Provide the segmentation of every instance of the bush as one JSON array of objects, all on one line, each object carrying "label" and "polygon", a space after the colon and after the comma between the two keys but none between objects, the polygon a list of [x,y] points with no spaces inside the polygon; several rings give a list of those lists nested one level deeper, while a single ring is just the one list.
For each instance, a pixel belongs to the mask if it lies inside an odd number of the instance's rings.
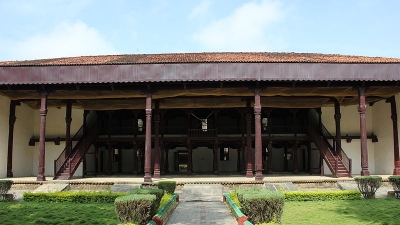
[{"label": "bush", "polygon": [[156,196],[149,194],[132,194],[134,195],[129,195],[116,198],[114,203],[115,205],[115,211],[120,222],[125,224],[126,223],[132,223],[140,225],[144,225],[155,215],[156,211],[154,207],[154,203],[156,200]]},{"label": "bush", "polygon": [[362,194],[364,198],[368,199],[373,198],[375,197],[375,193],[377,189],[381,186],[382,182],[382,177],[378,176],[357,176],[359,177],[355,177],[354,179],[357,183],[358,188]]},{"label": "bush", "polygon": [[273,222],[280,223],[281,218],[283,210],[284,200],[284,194],[280,192],[273,192],[266,189],[260,189],[252,188],[250,189],[243,189],[237,191],[239,200],[243,213],[254,223],[266,223]]},{"label": "bush", "polygon": [[390,176],[388,177],[389,181],[393,187],[393,190],[394,188],[396,198],[400,199],[400,176]]},{"label": "bush", "polygon": [[131,191],[130,194],[148,194],[155,195],[156,197],[156,201],[154,202],[155,206],[154,204],[155,209],[158,209],[162,198],[164,194],[164,190],[160,189],[148,188],[139,188]]},{"label": "bush", "polygon": [[23,193],[23,200],[29,202],[64,202],[85,203],[113,203],[117,197],[126,195],[126,193],[99,192],[86,192],[82,191],[78,192],[65,191],[63,192],[35,193],[29,192]]},{"label": "bush", "polygon": [[158,188],[161,189],[170,194],[174,194],[176,187],[176,181],[162,181],[158,182]]},{"label": "bush", "polygon": [[361,199],[361,195],[359,191],[343,190],[345,191],[336,191],[331,190],[327,191],[309,191],[311,192],[298,191],[284,192],[285,197],[285,201],[321,201],[340,200],[357,200]]},{"label": "bush", "polygon": [[13,183],[13,181],[11,180],[0,180],[0,194],[7,194],[7,193],[11,187]]}]

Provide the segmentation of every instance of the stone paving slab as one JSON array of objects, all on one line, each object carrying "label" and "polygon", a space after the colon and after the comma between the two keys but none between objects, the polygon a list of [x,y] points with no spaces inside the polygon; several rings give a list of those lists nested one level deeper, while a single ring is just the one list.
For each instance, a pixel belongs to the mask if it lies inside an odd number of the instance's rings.
[{"label": "stone paving slab", "polygon": [[287,191],[296,191],[298,190],[297,186],[296,186],[291,182],[286,182],[284,183],[264,183],[264,188],[266,188],[272,191],[278,191],[282,190]]},{"label": "stone paving slab", "polygon": [[[356,182],[338,182],[339,187],[343,190],[354,190],[358,191],[359,190]],[[382,186],[376,191],[375,196],[377,198],[386,198],[387,196],[388,191],[393,191],[393,188],[389,186]]]},{"label": "stone paving slab", "polygon": [[222,194],[222,188],[223,188],[221,184],[185,184],[182,189],[182,193],[179,198],[181,202],[195,201],[220,202],[223,200]]},{"label": "stone paving slab", "polygon": [[142,185],[138,184],[119,184],[118,183],[114,184],[111,188],[111,191],[114,192],[129,192],[134,189],[136,189]]},{"label": "stone paving slab", "polygon": [[238,224],[233,216],[232,216],[227,207],[223,202],[180,202],[177,207],[172,214],[166,224],[169,225],[180,225],[193,224],[191,225],[202,224],[208,225],[212,224],[231,225]]},{"label": "stone paving slab", "polygon": [[64,190],[68,189],[69,185],[69,183],[45,183],[40,186],[33,191],[32,191],[33,193],[48,192],[64,191]]}]

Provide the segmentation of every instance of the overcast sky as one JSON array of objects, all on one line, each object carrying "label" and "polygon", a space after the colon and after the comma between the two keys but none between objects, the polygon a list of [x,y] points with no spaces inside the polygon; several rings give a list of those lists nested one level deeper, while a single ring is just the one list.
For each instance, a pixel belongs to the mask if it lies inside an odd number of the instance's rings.
[{"label": "overcast sky", "polygon": [[0,0],[0,60],[20,60],[90,55],[153,53],[200,52],[303,52],[392,57],[400,58],[400,1],[396,0],[112,0]]}]

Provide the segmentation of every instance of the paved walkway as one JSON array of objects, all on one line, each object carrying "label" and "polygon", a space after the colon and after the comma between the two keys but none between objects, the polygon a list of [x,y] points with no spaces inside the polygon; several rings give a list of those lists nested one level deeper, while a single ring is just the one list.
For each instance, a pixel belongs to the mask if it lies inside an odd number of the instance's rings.
[{"label": "paved walkway", "polygon": [[187,224],[225,224],[227,225],[238,224],[229,211],[226,205],[222,201],[222,185],[218,184],[208,184],[200,185],[186,184],[182,190],[182,199],[170,217],[166,224],[176,225]]}]

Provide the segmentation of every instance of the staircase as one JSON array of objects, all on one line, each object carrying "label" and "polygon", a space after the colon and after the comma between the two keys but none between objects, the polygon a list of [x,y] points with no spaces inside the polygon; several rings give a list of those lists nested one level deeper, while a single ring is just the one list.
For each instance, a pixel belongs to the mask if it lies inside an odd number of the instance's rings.
[{"label": "staircase", "polygon": [[[351,177],[352,161],[345,153],[336,143],[335,139],[333,137],[322,124],[319,132],[315,126],[309,125],[309,135],[312,139],[316,146],[319,150],[326,164],[330,170],[333,176],[338,178],[343,177]],[[331,141],[332,139],[332,144],[328,141],[328,137]],[[337,151],[334,150],[337,149]]]},{"label": "staircase", "polygon": [[[78,140],[77,142],[71,141],[66,147],[60,155],[54,162],[54,176],[53,180],[66,180],[71,179],[76,170],[79,166],[86,154],[90,147],[98,136],[99,129],[96,125],[90,132],[86,133],[85,134],[83,125],[74,136],[71,140]],[[71,152],[68,155],[68,150]]]}]

